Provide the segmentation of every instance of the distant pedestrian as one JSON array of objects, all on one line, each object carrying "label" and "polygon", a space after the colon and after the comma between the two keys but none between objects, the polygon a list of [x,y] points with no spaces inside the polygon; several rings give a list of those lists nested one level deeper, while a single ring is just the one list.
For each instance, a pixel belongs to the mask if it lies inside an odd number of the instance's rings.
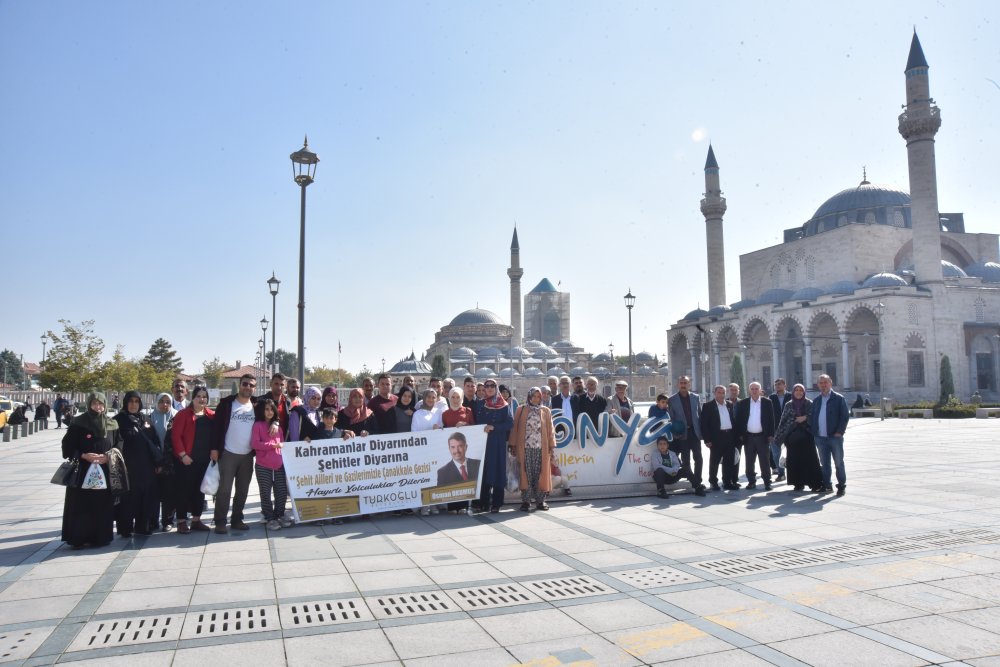
[{"label": "distant pedestrian", "polygon": [[51,411],[49,404],[43,400],[41,400],[35,410],[34,420],[41,423],[41,428],[46,429],[48,428],[48,422]]},{"label": "distant pedestrian", "polygon": [[64,411],[69,404],[67,400],[63,398],[61,394],[57,394],[55,401],[53,402],[52,409],[55,414],[55,419],[57,424],[56,428],[59,429],[62,427]]}]

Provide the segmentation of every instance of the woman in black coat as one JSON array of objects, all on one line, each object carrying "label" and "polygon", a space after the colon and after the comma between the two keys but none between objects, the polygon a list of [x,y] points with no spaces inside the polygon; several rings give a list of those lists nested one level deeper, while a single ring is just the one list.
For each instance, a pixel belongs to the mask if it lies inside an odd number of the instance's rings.
[{"label": "woman in black coat", "polygon": [[804,385],[796,384],[792,391],[792,398],[786,402],[775,433],[774,442],[778,445],[784,444],[786,449],[786,462],[787,484],[793,487],[795,491],[802,491],[806,485],[815,492],[822,487],[822,478],[820,464],[813,435],[810,429],[808,419],[812,403],[807,397]]},{"label": "woman in black coat", "polygon": [[158,438],[151,424],[141,412],[143,403],[137,391],[129,391],[124,395],[123,408],[114,417],[123,441],[124,460],[128,471],[129,491],[123,497],[116,514],[119,535],[128,538],[135,532],[141,535],[149,535],[158,524],[160,494],[156,476],[164,463],[163,451],[158,445]]}]

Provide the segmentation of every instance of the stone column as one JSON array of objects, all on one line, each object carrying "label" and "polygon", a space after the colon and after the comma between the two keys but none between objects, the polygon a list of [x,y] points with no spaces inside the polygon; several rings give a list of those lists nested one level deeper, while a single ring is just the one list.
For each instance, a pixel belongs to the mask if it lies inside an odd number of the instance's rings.
[{"label": "stone column", "polygon": [[692,348],[690,349],[691,363],[691,390],[696,391],[698,380],[698,366],[700,362],[697,350]]},{"label": "stone column", "polygon": [[803,372],[804,384],[808,392],[812,387],[812,356],[811,339],[807,337],[802,337],[803,347],[804,367]]},{"label": "stone column", "polygon": [[842,376],[839,388],[844,389],[851,386],[850,381],[851,377],[849,361],[849,339],[846,333],[840,333],[842,360]]},{"label": "stone column", "polygon": [[[779,365],[780,359],[780,343],[777,339],[771,341],[772,351],[772,382],[776,379],[781,376]],[[770,392],[770,388],[764,388],[768,394]]]},{"label": "stone column", "polygon": [[713,361],[714,369],[713,382],[715,386],[721,383],[720,351],[718,344],[713,344]]}]

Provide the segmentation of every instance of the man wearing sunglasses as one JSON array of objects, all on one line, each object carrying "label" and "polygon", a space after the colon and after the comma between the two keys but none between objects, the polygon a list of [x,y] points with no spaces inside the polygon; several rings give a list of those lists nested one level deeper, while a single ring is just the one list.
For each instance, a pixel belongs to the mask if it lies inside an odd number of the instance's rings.
[{"label": "man wearing sunglasses", "polygon": [[212,461],[218,461],[220,478],[219,488],[215,500],[215,533],[227,534],[227,516],[235,482],[235,494],[232,505],[231,527],[235,530],[249,530],[244,520],[243,512],[253,474],[254,459],[252,454],[251,435],[254,422],[254,407],[256,400],[253,394],[256,384],[253,374],[244,374],[240,379],[240,384],[237,394],[225,397],[219,402],[213,422],[213,450],[211,454]]}]

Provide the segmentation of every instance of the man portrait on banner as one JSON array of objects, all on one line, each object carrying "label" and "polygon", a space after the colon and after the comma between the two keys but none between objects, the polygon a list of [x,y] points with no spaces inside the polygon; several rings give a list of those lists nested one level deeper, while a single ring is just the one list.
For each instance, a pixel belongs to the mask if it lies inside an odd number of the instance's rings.
[{"label": "man portrait on banner", "polygon": [[478,479],[480,460],[476,459],[466,458],[468,444],[464,434],[457,431],[448,436],[448,447],[451,460],[437,471],[437,486],[445,486],[470,481],[474,482]]}]

